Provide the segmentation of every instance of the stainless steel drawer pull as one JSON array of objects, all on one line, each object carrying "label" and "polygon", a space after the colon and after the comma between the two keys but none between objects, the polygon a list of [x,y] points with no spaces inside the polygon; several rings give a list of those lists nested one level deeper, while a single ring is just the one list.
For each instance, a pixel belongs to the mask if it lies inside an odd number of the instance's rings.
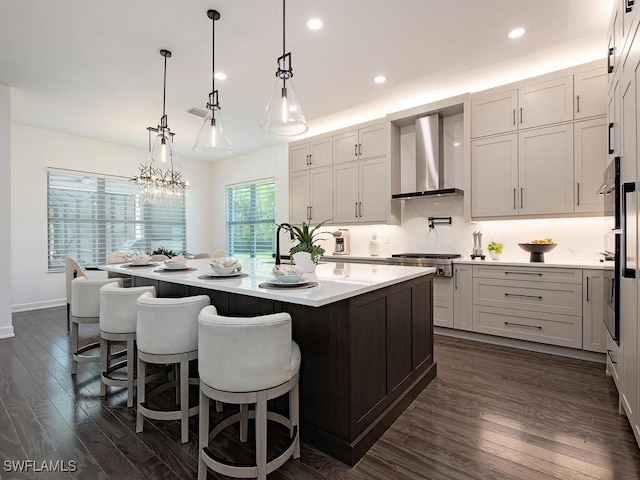
[{"label": "stainless steel drawer pull", "polygon": [[507,325],[517,326],[535,329],[542,330],[542,326],[538,326],[523,324],[518,323],[510,322],[505,321],[504,324]]},{"label": "stainless steel drawer pull", "polygon": [[516,297],[531,298],[535,298],[541,300],[542,300],[542,296],[530,295],[522,294],[518,294],[506,293],[503,295],[508,296]]},{"label": "stainless steel drawer pull", "polygon": [[509,274],[524,275],[533,275],[542,276],[542,273],[528,272],[507,271],[506,271],[505,270],[505,275]]},{"label": "stainless steel drawer pull", "polygon": [[617,364],[617,363],[613,358],[611,354],[611,350],[608,349],[607,352],[607,354],[612,364]]}]

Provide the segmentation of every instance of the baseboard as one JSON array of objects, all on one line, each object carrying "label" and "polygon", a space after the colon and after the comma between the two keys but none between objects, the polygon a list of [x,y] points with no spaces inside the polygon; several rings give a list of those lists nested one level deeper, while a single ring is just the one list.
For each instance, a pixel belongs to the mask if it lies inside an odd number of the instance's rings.
[{"label": "baseboard", "polygon": [[8,327],[4,327],[0,328],[0,339],[10,338],[15,336],[13,326],[6,326]]},{"label": "baseboard", "polygon": [[66,304],[66,299],[58,299],[46,301],[36,302],[21,304],[12,305],[12,313],[16,313],[29,311],[45,309],[54,307],[65,306]]},{"label": "baseboard", "polygon": [[599,363],[606,364],[606,355],[602,353],[593,352],[582,350],[538,343],[515,339],[494,336],[481,333],[438,327],[434,327],[434,334],[447,336],[515,348],[541,353],[549,354],[571,358]]}]

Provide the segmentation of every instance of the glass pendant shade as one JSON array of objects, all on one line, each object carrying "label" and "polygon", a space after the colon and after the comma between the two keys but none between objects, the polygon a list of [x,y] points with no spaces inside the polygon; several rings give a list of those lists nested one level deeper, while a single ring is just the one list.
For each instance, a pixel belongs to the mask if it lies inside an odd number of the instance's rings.
[{"label": "glass pendant shade", "polygon": [[151,160],[155,162],[167,165],[173,163],[173,154],[172,150],[171,141],[164,133],[159,133],[154,141],[153,148],[151,152]]},{"label": "glass pendant shade", "polygon": [[221,153],[231,154],[232,152],[229,141],[224,130],[220,111],[214,112],[213,110],[209,110],[201,127],[193,148],[197,152],[214,154]]},{"label": "glass pendant shade", "polygon": [[308,128],[304,114],[300,105],[291,79],[278,78],[269,101],[267,105],[264,119],[260,126],[261,130],[268,134],[279,136],[293,136],[302,134],[306,132]]}]

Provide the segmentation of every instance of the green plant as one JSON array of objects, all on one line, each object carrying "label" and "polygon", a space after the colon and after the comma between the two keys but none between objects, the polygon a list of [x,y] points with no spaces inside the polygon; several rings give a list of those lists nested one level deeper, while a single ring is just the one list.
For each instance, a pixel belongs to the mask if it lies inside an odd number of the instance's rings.
[{"label": "green plant", "polygon": [[321,246],[314,243],[318,240],[323,240],[325,239],[318,236],[329,232],[320,232],[317,230],[329,220],[325,220],[311,229],[309,224],[303,222],[301,227],[293,226],[284,228],[291,233],[298,244],[294,245],[290,250],[291,255],[298,252],[310,252],[312,261],[317,264],[320,257],[326,252]]},{"label": "green plant", "polygon": [[491,241],[487,246],[487,250],[490,252],[494,252],[497,254],[502,254],[503,252],[503,244],[499,242]]},{"label": "green plant", "polygon": [[172,251],[172,250],[165,249],[164,247],[158,247],[158,248],[152,251],[151,255],[159,254],[164,255],[165,255],[170,258],[176,256],[177,254],[178,253]]}]

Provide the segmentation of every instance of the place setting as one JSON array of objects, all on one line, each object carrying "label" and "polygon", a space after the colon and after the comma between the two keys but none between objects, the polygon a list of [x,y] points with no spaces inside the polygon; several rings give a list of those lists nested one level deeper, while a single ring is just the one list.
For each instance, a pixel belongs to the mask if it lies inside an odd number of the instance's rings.
[{"label": "place setting", "polygon": [[306,271],[301,267],[294,265],[275,265],[272,270],[273,279],[264,282],[259,284],[259,288],[272,289],[301,289],[310,288],[318,286],[317,282],[311,280],[305,276]]},{"label": "place setting", "polygon": [[242,266],[239,260],[232,258],[214,258],[210,263],[211,271],[198,276],[199,279],[207,280],[211,279],[218,280],[242,278],[248,276],[248,274],[242,271]]},{"label": "place setting", "polygon": [[121,266],[126,268],[133,267],[151,267],[160,265],[160,262],[150,262],[150,255],[143,253],[129,256],[126,263]]},{"label": "place setting", "polygon": [[164,261],[161,266],[154,270],[154,272],[163,273],[170,272],[193,271],[198,270],[194,267],[190,267],[187,263],[185,257],[181,254]]}]

